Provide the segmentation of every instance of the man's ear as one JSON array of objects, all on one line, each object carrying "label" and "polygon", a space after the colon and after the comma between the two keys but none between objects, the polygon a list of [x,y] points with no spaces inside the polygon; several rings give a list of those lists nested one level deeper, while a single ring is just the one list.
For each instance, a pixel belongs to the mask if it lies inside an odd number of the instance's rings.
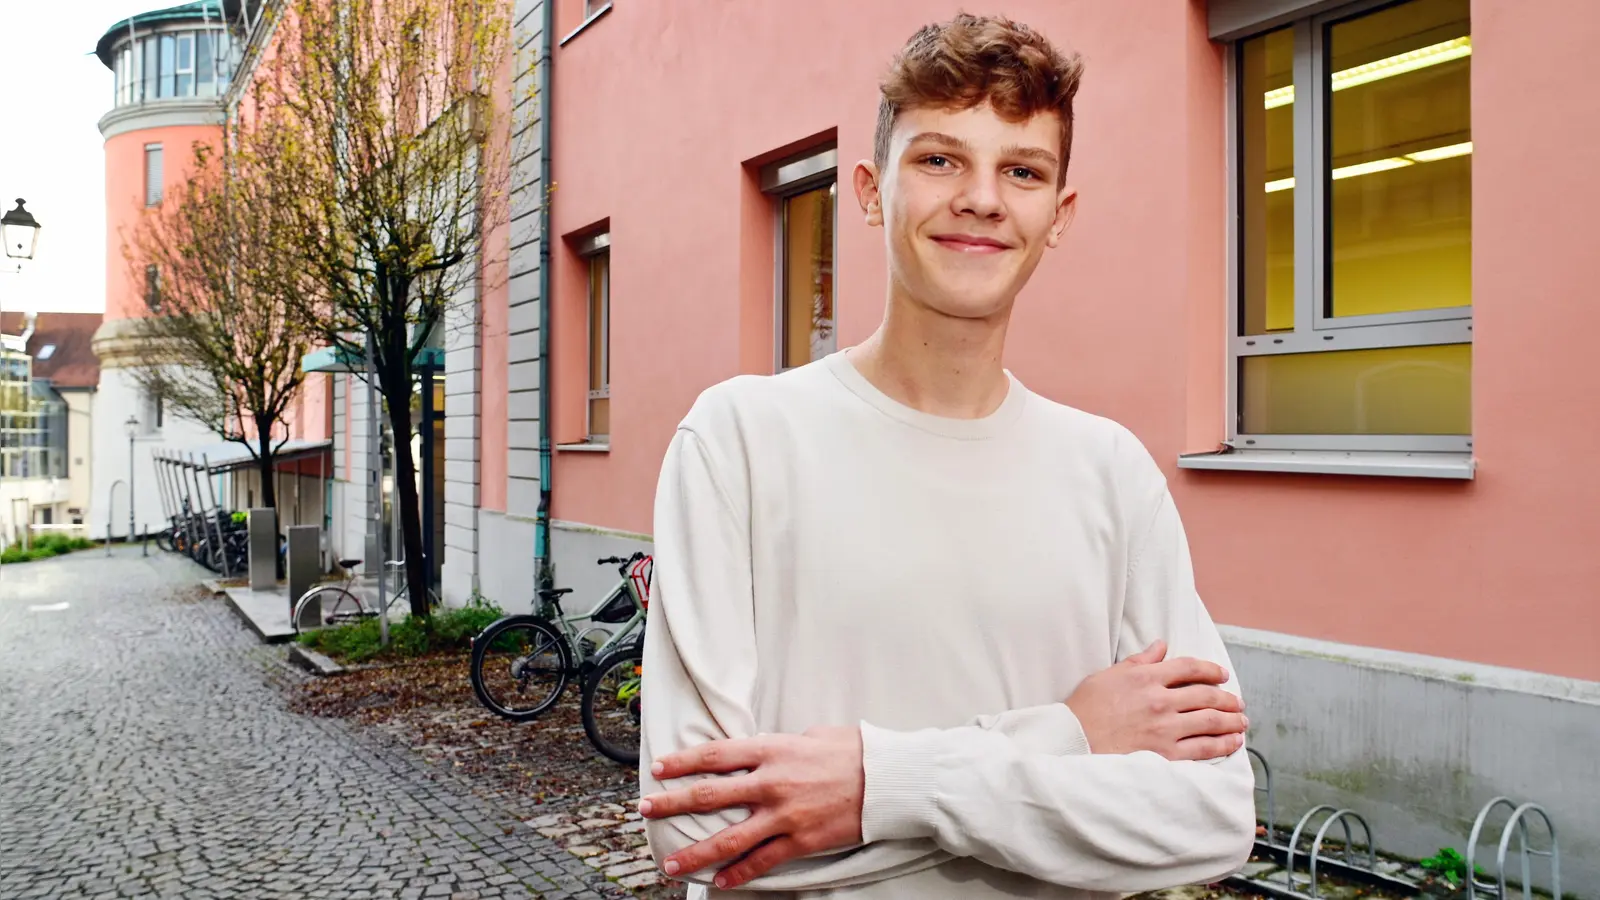
[{"label": "man's ear", "polygon": [[1047,246],[1051,248],[1057,247],[1075,215],[1077,194],[1076,189],[1070,186],[1064,186],[1059,192],[1055,218],[1047,238]]},{"label": "man's ear", "polygon": [[866,224],[870,227],[877,227],[883,224],[882,196],[879,181],[879,173],[875,164],[867,160],[861,160],[856,164],[853,174],[854,189],[861,208],[865,215]]}]

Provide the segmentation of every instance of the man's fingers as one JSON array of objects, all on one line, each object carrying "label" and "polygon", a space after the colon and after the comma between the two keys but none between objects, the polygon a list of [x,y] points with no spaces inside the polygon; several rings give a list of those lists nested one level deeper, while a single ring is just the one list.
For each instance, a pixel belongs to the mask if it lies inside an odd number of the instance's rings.
[{"label": "man's fingers", "polygon": [[686,787],[649,795],[641,800],[639,811],[644,818],[656,819],[689,813],[710,813],[733,807],[754,805],[760,798],[759,784],[753,776],[746,775],[727,778],[706,778]]},{"label": "man's fingers", "polygon": [[1202,736],[1231,736],[1248,731],[1249,719],[1242,714],[1209,710],[1181,713],[1177,718],[1179,739]]},{"label": "man's fingers", "polygon": [[1146,648],[1125,658],[1122,662],[1137,665],[1145,665],[1160,662],[1165,656],[1167,649],[1164,641],[1157,639]]},{"label": "man's fingers", "polygon": [[1172,760],[1204,761],[1226,757],[1240,749],[1244,743],[1244,737],[1241,733],[1230,735],[1193,737],[1177,742],[1173,750],[1167,757]]},{"label": "man's fingers", "polygon": [[1185,713],[1198,710],[1212,709],[1224,712],[1237,713],[1245,711],[1243,700],[1237,695],[1218,687],[1206,685],[1189,685],[1170,689],[1174,712]]},{"label": "man's fingers", "polygon": [[704,773],[721,774],[755,768],[763,758],[764,743],[760,738],[713,741],[660,757],[652,766],[652,774],[659,780],[663,780]]},{"label": "man's fingers", "polygon": [[737,860],[777,833],[775,819],[770,816],[756,815],[740,823],[721,830],[712,836],[670,856],[662,863],[662,871],[669,876],[678,876]]},{"label": "man's fingers", "polygon": [[1186,657],[1181,657],[1166,660],[1151,667],[1160,679],[1162,683],[1170,687],[1193,684],[1221,685],[1228,682],[1230,676],[1221,666],[1209,661]]},{"label": "man's fingers", "polygon": [[730,890],[750,882],[783,863],[804,855],[799,843],[786,835],[768,841],[758,847],[743,859],[719,873],[714,880],[719,889]]}]

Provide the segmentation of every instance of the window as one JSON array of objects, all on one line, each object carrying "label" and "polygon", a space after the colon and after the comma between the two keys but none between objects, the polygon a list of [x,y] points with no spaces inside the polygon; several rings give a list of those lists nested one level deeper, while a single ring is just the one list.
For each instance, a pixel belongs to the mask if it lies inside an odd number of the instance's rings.
[{"label": "window", "polygon": [[1234,162],[1234,330],[1230,342],[1230,440],[1238,448],[1283,449],[1469,451],[1472,338],[1471,263],[1470,0],[1408,0],[1398,3],[1363,2],[1238,41],[1232,59]]},{"label": "window", "polygon": [[145,267],[145,301],[150,311],[159,313],[161,309],[161,281],[159,265],[150,264]]},{"label": "window", "polygon": [[164,423],[164,404],[161,395],[157,392],[145,392],[142,397],[141,409],[137,417],[139,421],[142,433],[146,435],[154,435],[159,433]]},{"label": "window", "polygon": [[126,41],[115,53],[112,66],[116,82],[115,104],[119,106],[169,98],[210,97],[220,94],[227,85],[231,68],[230,45],[226,32],[218,27],[202,27],[189,30],[164,32]]},{"label": "window", "polygon": [[35,355],[35,359],[39,361],[44,361],[50,359],[53,355],[56,349],[56,344],[44,344]]},{"label": "window", "polygon": [[820,359],[836,349],[834,290],[837,150],[831,147],[774,165],[762,174],[762,189],[774,197],[778,218],[776,255],[777,265],[775,323],[775,365],[779,372]]},{"label": "window", "polygon": [[162,201],[164,176],[163,149],[162,144],[146,144],[145,149],[145,205],[149,207],[157,205]]},{"label": "window", "polygon": [[180,34],[176,40],[176,96],[183,97],[194,96],[195,65],[195,46],[193,34]]},{"label": "window", "polygon": [[585,241],[580,249],[588,265],[588,302],[587,323],[588,345],[588,381],[586,441],[591,444],[608,445],[610,440],[609,342],[610,311],[609,282],[609,233],[594,236]]}]

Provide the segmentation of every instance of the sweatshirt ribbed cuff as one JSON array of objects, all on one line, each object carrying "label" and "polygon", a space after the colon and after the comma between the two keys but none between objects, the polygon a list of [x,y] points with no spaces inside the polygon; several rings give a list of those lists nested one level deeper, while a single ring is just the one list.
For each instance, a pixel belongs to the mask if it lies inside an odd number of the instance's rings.
[{"label": "sweatshirt ribbed cuff", "polygon": [[1072,710],[1063,703],[1059,707],[1064,711],[1062,723],[1065,729],[1063,736],[1064,745],[1058,755],[1088,755],[1093,752],[1081,723]]},{"label": "sweatshirt ribbed cuff", "polygon": [[862,837],[865,842],[919,838],[933,836],[936,812],[937,742],[940,736],[937,731],[900,732],[879,728],[861,721],[865,783],[862,813]]}]

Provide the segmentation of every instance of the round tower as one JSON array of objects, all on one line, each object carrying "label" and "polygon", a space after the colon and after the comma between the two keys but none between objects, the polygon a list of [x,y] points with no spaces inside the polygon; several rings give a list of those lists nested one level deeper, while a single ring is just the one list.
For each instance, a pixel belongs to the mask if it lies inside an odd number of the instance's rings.
[{"label": "round tower", "polygon": [[190,172],[196,143],[219,144],[222,136],[223,100],[239,54],[226,23],[238,14],[238,0],[199,0],[185,4],[138,14],[112,25],[97,42],[96,55],[113,74],[110,109],[99,120],[105,151],[106,254],[106,298],[104,322],[95,335],[94,350],[103,368],[93,419],[94,480],[89,523],[92,536],[116,537],[127,534],[129,482],[133,493],[133,519],[138,530],[160,528],[166,521],[149,451],[157,446],[173,449],[195,448],[220,439],[196,424],[170,416],[158,397],[146,396],[127,371],[141,362],[138,320],[160,306],[161,273],[156,268],[129,263],[123,244],[146,212],[177,193]]}]

